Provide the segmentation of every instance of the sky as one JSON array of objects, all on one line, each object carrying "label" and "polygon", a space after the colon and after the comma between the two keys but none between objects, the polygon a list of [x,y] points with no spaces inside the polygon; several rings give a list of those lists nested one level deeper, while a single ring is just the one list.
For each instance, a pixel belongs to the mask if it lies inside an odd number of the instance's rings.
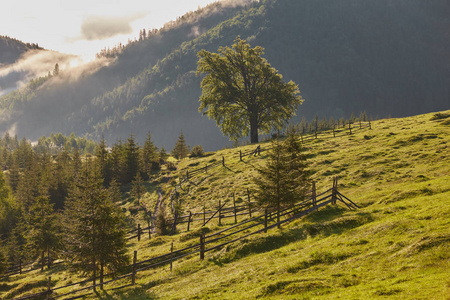
[{"label": "sky", "polygon": [[4,0],[0,6],[0,35],[8,36],[22,41],[26,43],[37,43],[43,48],[69,54],[74,54],[81,57],[84,61],[92,60],[99,51],[107,46],[112,47],[120,42],[124,43],[139,36],[139,31],[143,28],[147,29],[160,28],[167,22],[173,20],[189,11],[194,11],[218,0]]}]

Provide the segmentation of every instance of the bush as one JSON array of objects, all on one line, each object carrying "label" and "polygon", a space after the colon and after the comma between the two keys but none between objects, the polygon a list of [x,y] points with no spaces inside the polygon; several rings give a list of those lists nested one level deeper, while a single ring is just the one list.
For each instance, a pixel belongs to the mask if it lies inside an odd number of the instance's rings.
[{"label": "bush", "polygon": [[205,154],[203,149],[201,145],[197,145],[195,146],[194,146],[189,155],[189,157],[203,157],[204,155]]},{"label": "bush", "polygon": [[178,169],[177,168],[176,165],[172,162],[168,162],[167,166],[167,170],[173,171]]}]

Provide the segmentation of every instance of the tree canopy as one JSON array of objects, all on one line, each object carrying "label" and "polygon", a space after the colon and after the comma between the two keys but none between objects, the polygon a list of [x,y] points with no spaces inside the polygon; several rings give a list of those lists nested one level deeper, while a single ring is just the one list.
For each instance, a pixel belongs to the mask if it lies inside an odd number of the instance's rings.
[{"label": "tree canopy", "polygon": [[217,53],[212,53],[202,49],[198,54],[199,59],[197,73],[207,73],[201,83],[202,92],[199,110],[215,121],[224,134],[235,140],[250,133],[250,138],[252,143],[258,142],[258,131],[269,133],[271,129],[282,127],[295,113],[299,105],[303,102],[297,85],[291,81],[286,83],[282,80],[282,76],[262,57],[264,53],[262,47],[258,46],[252,49],[247,42],[238,37],[232,47],[220,47]]}]

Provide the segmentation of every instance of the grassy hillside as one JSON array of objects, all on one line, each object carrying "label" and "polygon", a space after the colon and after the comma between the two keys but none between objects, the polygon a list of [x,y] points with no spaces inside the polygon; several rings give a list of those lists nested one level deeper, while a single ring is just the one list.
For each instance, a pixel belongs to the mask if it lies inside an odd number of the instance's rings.
[{"label": "grassy hillside", "polygon": [[[339,177],[339,191],[362,207],[352,211],[341,205],[331,205],[282,227],[232,243],[221,249],[207,253],[202,262],[196,254],[174,262],[172,273],[167,265],[138,273],[135,286],[127,286],[129,279],[108,285],[97,297],[108,299],[374,299],[450,299],[450,282],[448,275],[450,256],[450,234],[449,229],[450,197],[450,111],[398,119],[386,119],[373,122],[372,129],[359,130],[350,135],[317,139],[304,145],[309,155],[310,169],[320,192],[330,188],[333,175]],[[246,189],[253,190],[252,180],[256,168],[264,163],[265,155],[247,157],[240,162],[238,152],[255,148],[254,145],[209,153],[201,159],[186,159],[178,164],[178,170],[164,175],[148,186],[149,191],[141,201],[152,208],[157,198],[157,186],[162,186],[166,208],[170,212],[168,196],[176,182],[188,171],[225,158],[226,167],[219,166],[193,178],[180,195],[183,210],[199,211],[204,206],[215,208],[219,199],[231,201],[232,193],[236,192],[237,201],[246,202]],[[130,254],[137,249],[139,261],[170,251],[172,241],[175,250],[197,243],[201,224],[197,221],[187,234],[185,225],[178,227],[178,233],[171,236],[144,237],[139,243],[135,239],[130,242]],[[47,276],[51,276],[57,287],[79,280],[64,271],[64,266],[57,266],[47,271],[13,277],[2,282],[0,292],[2,297],[16,297],[25,291],[45,289]],[[221,227],[215,219],[204,230],[211,232],[228,227],[234,220],[227,219]],[[269,147],[270,143],[261,143],[262,149]],[[142,224],[138,213],[135,221]],[[68,289],[56,291],[62,295]],[[170,178],[168,182],[163,177]]]}]

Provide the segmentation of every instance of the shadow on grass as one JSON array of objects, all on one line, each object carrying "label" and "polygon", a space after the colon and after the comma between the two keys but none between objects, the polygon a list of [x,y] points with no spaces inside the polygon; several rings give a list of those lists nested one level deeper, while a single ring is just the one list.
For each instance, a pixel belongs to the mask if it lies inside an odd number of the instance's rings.
[{"label": "shadow on grass", "polygon": [[344,209],[338,206],[329,206],[309,216],[305,219],[313,223],[309,223],[305,224],[300,227],[286,230],[282,230],[273,235],[267,236],[258,236],[252,239],[243,239],[238,243],[231,244],[225,248],[227,251],[221,251],[208,260],[216,265],[221,266],[225,264],[252,254],[257,254],[272,251],[299,240],[303,240],[310,236],[315,236],[320,234],[327,236],[334,234],[341,234],[347,230],[357,227],[373,220],[369,213],[358,213],[347,216],[342,216]]}]

